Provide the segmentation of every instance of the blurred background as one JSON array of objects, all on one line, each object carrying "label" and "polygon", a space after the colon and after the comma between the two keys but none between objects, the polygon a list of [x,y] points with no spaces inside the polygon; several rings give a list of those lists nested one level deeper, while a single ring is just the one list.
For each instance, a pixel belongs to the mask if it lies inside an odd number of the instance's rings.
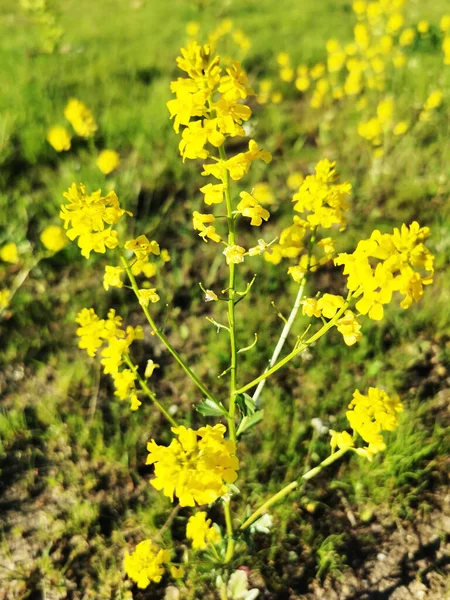
[{"label": "blurred background", "polygon": [[[255,165],[245,182],[273,214],[264,228],[265,239],[273,239],[292,219],[291,197],[319,159],[336,160],[342,181],[349,180],[353,187],[348,229],[339,235],[338,251],[351,251],[360,238],[417,220],[432,231],[427,245],[436,256],[435,281],[420,303],[407,311],[391,304],[382,323],[365,320],[363,341],[348,349],[334,332],[276,378],[264,389],[265,422],[244,439],[241,495],[251,506],[329,454],[328,428],[345,428],[345,410],[355,388],[382,387],[401,396],[405,406],[400,428],[389,437],[387,451],[371,463],[349,456],[274,511],[274,529],[255,538],[255,545],[241,561],[262,599],[449,599],[449,369],[450,143],[450,9],[447,0],[422,1],[272,0],[185,1],[127,0],[1,0],[0,9],[2,91],[0,101],[0,599],[164,598],[167,583],[138,592],[122,575],[123,550],[154,534],[165,522],[171,503],[148,486],[145,443],[152,437],[167,442],[168,432],[158,413],[145,403],[136,414],[114,397],[110,379],[102,375],[99,363],[77,348],[75,315],[85,306],[103,315],[113,306],[128,324],[144,326],[146,341],[136,345],[135,360],[142,366],[151,356],[160,366],[151,381],[159,397],[191,424],[203,423],[202,416],[188,412],[199,396],[158,342],[150,337],[141,313],[127,290],[104,291],[100,284],[107,258],[98,254],[85,261],[75,244],[50,247],[43,232],[62,223],[58,216],[64,193],[72,183],[84,183],[88,190],[115,190],[123,207],[135,214],[129,236],[145,233],[170,251],[171,260],[157,286],[164,294],[154,313],[173,343],[197,372],[219,390],[218,376],[228,365],[228,340],[205,319],[215,308],[205,304],[198,284],[224,286],[225,269],[212,244],[204,244],[191,227],[191,213],[201,206],[199,161],[182,162],[166,103],[171,98],[170,81],[180,76],[174,59],[190,39],[212,43],[224,60],[241,59],[256,93],[247,133],[274,156],[271,165]],[[261,261],[252,295],[239,305],[239,345],[249,345],[258,331],[258,345],[242,358],[241,376],[244,382],[264,367],[283,324],[276,313],[288,314],[297,288],[283,267]],[[73,131],[63,112],[74,97],[91,111],[98,128],[86,138]],[[341,271],[330,268],[315,274],[308,291],[343,292]],[[180,512],[165,535],[181,543],[188,509]],[[198,597],[213,598],[198,574]],[[253,265],[241,269],[243,283],[253,275]],[[243,226],[241,236],[250,239],[251,229]],[[296,333],[305,325],[300,316]]]}]

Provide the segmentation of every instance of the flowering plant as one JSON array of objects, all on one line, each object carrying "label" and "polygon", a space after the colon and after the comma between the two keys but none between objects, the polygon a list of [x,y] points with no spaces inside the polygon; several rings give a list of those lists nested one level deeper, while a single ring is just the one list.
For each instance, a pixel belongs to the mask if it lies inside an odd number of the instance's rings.
[{"label": "flowering plant", "polygon": [[[141,588],[160,581],[166,571],[177,581],[189,586],[188,568],[202,562],[210,566],[221,598],[257,597],[257,590],[248,591],[246,580],[240,593],[232,591],[240,576],[230,575],[258,522],[266,529],[268,509],[350,451],[369,460],[386,448],[382,432],[395,430],[403,406],[398,396],[370,387],[366,395],[357,389],[348,400],[349,431],[330,431],[330,454],[322,462],[294,480],[244,515],[237,502],[240,462],[239,438],[264,419],[263,392],[267,379],[335,328],[349,347],[361,341],[364,317],[377,321],[384,319],[384,307],[400,296],[400,305],[405,310],[423,296],[425,286],[433,282],[433,257],[424,243],[430,231],[416,222],[384,234],[376,229],[368,239],[361,240],[352,253],[336,253],[334,234],[346,228],[351,192],[350,182],[339,182],[335,163],[325,159],[316,164],[315,172],[297,183],[291,224],[271,241],[261,235],[250,245],[241,240],[240,222],[249,220],[249,226],[258,228],[272,216],[253,189],[236,193],[232,187],[243,179],[256,160],[269,164],[273,157],[251,138],[246,149],[228,156],[226,148],[227,139],[246,137],[244,125],[253,114],[247,100],[254,94],[240,62],[231,61],[224,70],[211,48],[192,41],[177,60],[177,66],[186,74],[170,84],[175,97],[167,103],[176,134],[181,132],[179,148],[183,161],[200,159],[204,161],[202,175],[211,179],[200,188],[207,210],[193,212],[193,226],[204,243],[215,244],[229,272],[225,290],[222,282],[210,290],[201,285],[206,301],[225,309],[226,324],[210,319],[229,335],[229,366],[222,375],[228,375],[229,385],[220,396],[212,393],[207,383],[201,381],[152,316],[151,305],[160,301],[159,289],[150,281],[170,262],[169,252],[143,233],[132,239],[123,238],[117,225],[132,215],[122,208],[116,193],[89,192],[82,184],[70,187],[60,213],[69,239],[77,242],[83,256],[114,250],[116,261],[106,266],[103,282],[105,289],[130,286],[152,331],[199,390],[197,409],[204,418],[219,421],[196,429],[180,424],[154,392],[149,381],[158,365],[150,358],[143,374],[132,359],[131,345],[144,337],[142,328],[126,326],[113,308],[101,319],[92,308],[84,308],[77,316],[79,344],[92,358],[99,353],[104,372],[112,377],[117,398],[130,402],[131,411],[137,411],[145,397],[152,401],[169,423],[173,435],[169,445],[162,445],[153,439],[149,441],[147,463],[155,468],[151,486],[180,506],[194,509],[186,524],[186,538],[192,548],[182,556],[173,549],[162,547],[157,537],[141,541],[125,559],[125,572]],[[275,265],[283,265],[298,287],[291,314],[286,319],[268,365],[250,381],[244,382],[239,379],[239,355],[254,346],[238,349],[236,339],[239,322],[239,303],[247,298],[255,282],[255,277],[240,291],[237,278],[239,265],[258,256]],[[348,292],[343,296],[323,291],[307,297],[305,288],[311,274],[325,265],[343,267]],[[300,311],[309,321],[306,329],[286,352],[289,333]],[[208,514],[213,504],[222,504],[225,528]]]}]

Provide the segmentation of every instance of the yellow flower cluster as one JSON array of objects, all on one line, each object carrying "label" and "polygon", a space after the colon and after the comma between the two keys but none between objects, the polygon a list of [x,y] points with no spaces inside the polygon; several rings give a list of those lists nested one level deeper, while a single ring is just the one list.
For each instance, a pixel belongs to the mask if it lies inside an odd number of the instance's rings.
[{"label": "yellow flower cluster", "polygon": [[425,102],[422,110],[419,116],[420,121],[429,121],[432,115],[439,106],[441,106],[443,99],[443,95],[442,91],[438,90],[434,90],[427,98]]},{"label": "yellow flower cluster", "polygon": [[192,548],[202,550],[206,548],[208,544],[216,544],[221,538],[220,533],[216,527],[212,523],[211,519],[207,519],[207,515],[206,512],[200,511],[189,518],[186,529],[186,535],[187,539],[192,540]]},{"label": "yellow flower cluster", "polygon": [[64,220],[64,227],[67,231],[67,235],[72,241],[79,237],[78,244],[84,257],[89,258],[91,251],[105,253],[106,248],[115,248],[118,244],[117,232],[112,229],[124,214],[133,215],[121,208],[116,194],[112,191],[103,197],[100,190],[91,194],[87,193],[84,185],[73,184],[63,196],[68,200],[68,204],[61,206],[60,218]]},{"label": "yellow flower cluster", "polygon": [[[188,78],[179,78],[171,84],[171,90],[177,97],[167,103],[170,114],[174,121],[174,128],[177,133],[183,125],[179,150],[183,159],[205,159],[211,156],[209,147],[222,148],[227,137],[245,136],[243,125],[251,116],[251,108],[242,102],[252,93],[246,74],[238,61],[232,61],[223,73],[220,64],[220,57],[212,55],[210,45],[201,46],[193,40],[181,53],[177,60],[177,66],[187,74]],[[227,159],[212,156],[213,162],[204,164],[202,175],[215,177],[220,183],[209,183],[201,188],[206,205],[214,205],[223,202],[228,178],[238,181],[247,173],[252,163],[257,160],[262,160],[267,163],[272,159],[270,153],[261,150],[255,140],[250,140],[248,151],[239,153]],[[251,218],[251,225],[259,225],[270,216],[268,211],[262,207],[256,197],[246,194],[237,209],[238,213]],[[222,239],[214,225],[215,217],[211,214],[203,214],[196,211],[193,215],[194,227],[205,241],[210,240],[219,243]]]},{"label": "yellow flower cluster", "polygon": [[89,356],[94,357],[99,349],[106,344],[101,353],[101,362],[105,374],[110,374],[113,380],[115,388],[115,394],[122,400],[130,400],[131,411],[137,410],[141,404],[136,394],[135,383],[137,376],[135,372],[128,368],[120,370],[124,360],[124,356],[128,355],[130,346],[135,339],[143,339],[143,332],[140,326],[135,328],[128,326],[125,331],[122,327],[122,318],[116,315],[114,309],[110,310],[106,319],[100,319],[93,309],[84,308],[77,315],[76,322],[80,325],[76,333],[80,338],[79,347],[86,350]]},{"label": "yellow flower cluster", "polygon": [[433,267],[434,257],[425,246],[423,242],[429,235],[429,229],[414,222],[409,226],[403,224],[400,230],[395,228],[392,234],[383,234],[376,229],[369,239],[360,241],[352,254],[339,254],[335,261],[335,265],[344,265],[344,274],[348,275],[347,286],[354,296],[360,298],[356,304],[357,310],[375,320],[382,320],[384,312],[383,306],[390,302],[394,292],[398,292],[404,296],[401,302],[402,308],[408,308],[414,301],[418,301],[423,295],[423,286],[431,284],[433,280]]},{"label": "yellow flower cluster", "polygon": [[295,212],[305,213],[310,228],[321,227],[328,229],[335,225],[339,225],[342,231],[346,225],[346,220],[343,213],[348,210],[349,206],[347,199],[351,192],[351,184],[347,182],[340,184],[336,184],[337,174],[335,169],[336,163],[325,159],[316,164],[315,174],[305,178],[298,191],[293,197],[294,207]]},{"label": "yellow flower cluster", "polygon": [[144,540],[138,544],[132,554],[126,553],[124,560],[124,567],[127,575],[136,583],[139,588],[144,589],[152,582],[159,583],[164,573],[164,563],[170,562],[170,551],[159,548],[155,543],[150,540]]},{"label": "yellow flower cluster", "polygon": [[385,445],[382,434],[383,431],[393,431],[398,425],[397,414],[403,412],[403,407],[398,396],[389,397],[384,391],[377,388],[370,387],[366,396],[355,390],[352,401],[349,405],[346,415],[351,427],[369,446],[357,449],[357,453],[371,460],[373,455],[385,449]]},{"label": "yellow flower cluster", "polygon": [[93,136],[97,129],[97,125],[91,111],[86,106],[84,103],[77,99],[71,98],[67,104],[64,111],[65,116],[72,126],[74,130],[80,137],[87,138]]},{"label": "yellow flower cluster", "polygon": [[11,295],[10,291],[7,289],[0,289],[0,310],[4,310],[8,307],[10,303]]},{"label": "yellow flower cluster", "polygon": [[177,436],[168,447],[160,446],[153,440],[148,443],[147,448],[149,452],[147,464],[155,464],[155,476],[151,483],[155,489],[160,490],[173,501],[175,495],[178,498],[181,506],[192,506],[212,503],[227,492],[227,485],[236,481],[239,462],[235,454],[235,442],[223,438],[226,430],[224,425],[218,424],[213,427],[209,426],[203,427],[196,431],[181,426],[172,428],[173,433]]},{"label": "yellow flower cluster", "polygon": [[337,225],[341,230],[345,229],[346,223],[345,211],[349,208],[348,197],[351,193],[351,186],[350,182],[337,183],[336,163],[325,159],[318,162],[315,168],[315,174],[303,178],[297,174],[291,181],[292,188],[294,180],[299,190],[293,195],[294,210],[302,213],[302,217],[295,215],[292,224],[281,232],[278,243],[271,244],[264,254],[266,260],[274,264],[279,264],[283,258],[299,259],[297,264],[289,268],[288,272],[296,282],[301,282],[309,266],[312,271],[331,260],[335,252],[333,239],[329,237],[317,241],[317,246],[325,255],[318,258],[311,256],[308,260],[308,253],[305,253],[305,239],[308,233],[316,235],[319,228],[329,229]]},{"label": "yellow flower cluster", "polygon": [[357,21],[353,31],[353,42],[343,45],[336,39],[329,39],[326,46],[327,53],[326,74],[321,64],[313,67],[321,76],[317,78],[311,104],[315,108],[320,108],[328,97],[339,100],[345,96],[355,97],[368,90],[384,91],[386,82],[386,73],[389,67],[402,68],[406,62],[404,48],[411,45],[415,38],[415,31],[410,28],[404,29],[404,18],[403,11],[405,0],[374,0],[370,2],[354,0],[353,9]]}]

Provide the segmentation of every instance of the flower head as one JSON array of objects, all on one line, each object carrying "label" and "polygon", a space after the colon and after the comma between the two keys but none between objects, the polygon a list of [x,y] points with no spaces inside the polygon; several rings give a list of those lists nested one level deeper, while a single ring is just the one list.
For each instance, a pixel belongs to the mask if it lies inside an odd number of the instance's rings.
[{"label": "flower head", "polygon": [[151,482],[154,488],[161,491],[173,501],[174,496],[178,497],[181,506],[192,506],[212,503],[227,492],[227,485],[236,481],[239,463],[235,453],[235,445],[233,441],[224,439],[225,426],[218,424],[213,427],[209,426],[203,427],[197,431],[181,426],[172,428],[173,433],[177,436],[168,447],[160,446],[153,440],[148,443],[147,448],[149,452],[147,464],[155,464],[155,477]]},{"label": "flower head", "polygon": [[50,145],[58,152],[66,151],[70,149],[71,145],[71,138],[65,127],[55,126],[48,131],[47,140]]},{"label": "flower head", "polygon": [[40,239],[43,245],[49,250],[56,253],[65,248],[69,242],[69,240],[65,232],[61,227],[57,226],[48,226],[43,230],[41,234]]},{"label": "flower head", "polygon": [[220,533],[212,524],[211,519],[207,519],[207,512],[198,512],[189,518],[186,530],[186,538],[192,540],[192,547],[195,549],[205,549],[208,543],[214,544],[220,540]]},{"label": "flower head", "polygon": [[101,172],[107,175],[109,174],[119,167],[120,163],[120,159],[118,153],[114,151],[110,150],[103,150],[99,155],[96,161],[96,163]]},{"label": "flower head", "polygon": [[126,574],[136,583],[139,588],[144,589],[152,582],[159,583],[164,573],[164,569],[163,564],[170,560],[170,551],[159,548],[155,543],[150,540],[144,540],[137,545],[133,553],[129,554],[127,551],[124,561],[124,566]]}]

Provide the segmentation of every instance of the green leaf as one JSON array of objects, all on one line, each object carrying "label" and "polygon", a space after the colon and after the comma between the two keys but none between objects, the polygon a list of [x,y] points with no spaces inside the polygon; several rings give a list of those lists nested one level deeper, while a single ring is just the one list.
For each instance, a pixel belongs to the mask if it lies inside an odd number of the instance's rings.
[{"label": "green leaf", "polygon": [[235,435],[239,436],[246,431],[257,424],[263,419],[264,415],[264,410],[260,410],[255,412],[250,416],[244,416]]},{"label": "green leaf", "polygon": [[256,407],[255,403],[252,397],[248,393],[238,394],[236,398],[236,403],[243,417],[247,417],[252,415],[255,413]]},{"label": "green leaf", "polygon": [[210,399],[204,398],[201,403],[195,406],[196,410],[204,416],[229,416],[224,406],[220,402],[216,402]]}]

